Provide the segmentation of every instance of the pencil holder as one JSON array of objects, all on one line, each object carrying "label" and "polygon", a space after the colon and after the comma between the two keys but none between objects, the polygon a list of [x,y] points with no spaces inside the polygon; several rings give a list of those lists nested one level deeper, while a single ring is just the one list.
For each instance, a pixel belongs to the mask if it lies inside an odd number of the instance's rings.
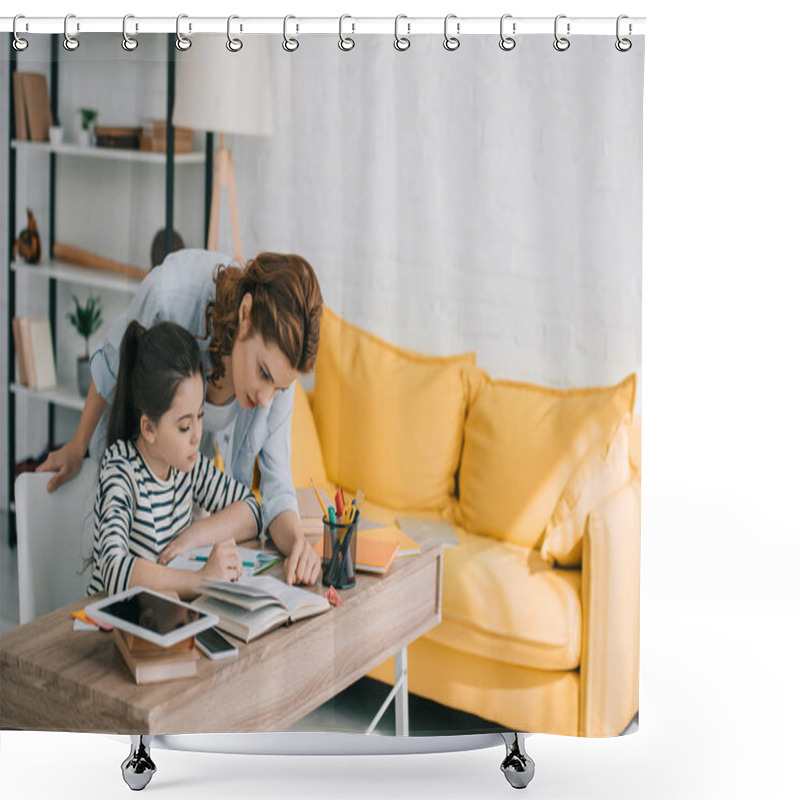
[{"label": "pencil holder", "polygon": [[324,585],[331,586],[339,590],[352,588],[355,584],[356,549],[357,543],[357,521],[349,523],[333,523],[324,519],[322,572]]}]

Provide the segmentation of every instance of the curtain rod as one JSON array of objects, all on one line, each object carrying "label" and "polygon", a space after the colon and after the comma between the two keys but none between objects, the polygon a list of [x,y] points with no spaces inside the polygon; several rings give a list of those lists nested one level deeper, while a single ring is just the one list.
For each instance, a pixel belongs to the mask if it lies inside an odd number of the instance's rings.
[{"label": "curtain rod", "polygon": [[[286,18],[290,35],[319,34],[336,34],[340,32],[340,23],[345,34],[395,34],[395,17],[359,17],[346,15],[346,19],[341,24],[338,17],[307,17],[301,16]],[[615,35],[617,18],[584,18],[561,16],[558,30],[563,36],[569,23],[569,35],[603,34]],[[69,34],[73,36],[88,33],[114,32],[121,33],[123,28],[123,17],[87,17],[70,14],[68,22]],[[284,34],[284,17],[237,17],[231,24],[231,32],[238,34]],[[451,16],[448,29],[455,35],[494,34],[499,33],[500,17],[461,17]],[[554,33],[554,17],[511,17],[507,16],[504,29],[509,35]],[[21,16],[17,21],[17,34],[63,34],[65,29],[65,17],[49,17]],[[228,17],[201,17],[180,15],[180,31],[185,36],[203,33],[226,33],[228,29]],[[177,20],[170,17],[141,17],[129,16],[126,27],[129,35],[149,33],[175,33]],[[400,34],[405,36],[417,34],[442,34],[444,30],[444,17],[401,17],[398,23]],[[621,31],[624,36],[644,34],[646,17],[631,17],[623,19]],[[14,29],[14,17],[0,17],[0,31],[11,33]]]}]

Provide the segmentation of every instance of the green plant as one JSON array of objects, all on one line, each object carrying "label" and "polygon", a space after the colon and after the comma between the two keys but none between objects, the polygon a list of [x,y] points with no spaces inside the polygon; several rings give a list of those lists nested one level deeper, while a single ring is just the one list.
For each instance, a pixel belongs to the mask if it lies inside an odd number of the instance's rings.
[{"label": "green plant", "polygon": [[84,305],[81,305],[79,299],[73,294],[73,300],[75,304],[75,310],[67,315],[70,322],[75,328],[80,336],[85,340],[85,357],[89,358],[89,338],[98,330],[102,323],[102,318],[99,297],[89,297]]},{"label": "green plant", "polygon": [[88,108],[80,108],[79,113],[81,117],[81,125],[82,129],[88,131],[93,123],[98,118],[98,112],[96,109]]}]

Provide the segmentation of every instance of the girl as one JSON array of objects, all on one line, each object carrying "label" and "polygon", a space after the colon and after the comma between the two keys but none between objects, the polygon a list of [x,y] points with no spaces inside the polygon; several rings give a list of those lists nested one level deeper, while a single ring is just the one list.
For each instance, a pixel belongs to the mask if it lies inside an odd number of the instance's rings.
[{"label": "girl", "polygon": [[[313,368],[318,350],[322,297],[313,268],[300,256],[262,253],[242,267],[219,254],[200,250],[182,250],[170,255],[162,265],[150,271],[125,313],[114,324],[100,347],[93,353],[91,363],[93,382],[74,438],[62,448],[50,454],[38,471],[56,471],[47,488],[51,491],[76,474],[96,429],[103,430],[101,419],[117,380],[120,342],[128,323],[135,319],[147,327],[162,319],[177,322],[200,340],[203,369],[207,378],[205,434],[200,450],[212,459],[218,457],[225,471],[260,494],[263,522],[278,549],[286,555],[284,566],[287,583],[314,583],[320,573],[320,559],[302,535],[290,467],[290,440],[295,378]],[[99,451],[95,437],[92,453]]]},{"label": "girl", "polygon": [[[175,323],[160,322],[147,331],[135,320],[128,325],[121,342],[118,378],[108,420],[107,447],[101,466],[95,506],[95,530],[89,595],[102,591],[113,594],[139,584],[159,591],[175,590],[183,599],[195,596],[204,579],[236,580],[241,573],[241,562],[234,541],[254,538],[261,529],[261,508],[247,487],[216,469],[210,460],[199,452],[202,430],[204,387],[200,349],[192,335]],[[172,569],[163,565],[179,551],[206,545],[214,545],[208,561],[200,572]],[[192,523],[194,501],[212,516]]]}]

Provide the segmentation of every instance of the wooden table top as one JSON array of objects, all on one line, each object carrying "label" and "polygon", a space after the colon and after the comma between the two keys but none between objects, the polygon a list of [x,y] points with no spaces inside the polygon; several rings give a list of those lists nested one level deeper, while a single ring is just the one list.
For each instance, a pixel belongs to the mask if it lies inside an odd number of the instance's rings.
[{"label": "wooden table top", "polygon": [[[158,734],[280,731],[312,711],[441,621],[442,546],[431,539],[421,543],[421,555],[397,559],[384,577],[358,572],[355,588],[339,592],[344,606],[273,631],[247,644],[239,643],[238,659],[216,662],[200,657],[197,677],[137,686],[108,633],[73,633],[70,613],[86,606],[86,598],[0,635],[0,728],[134,734]],[[268,571],[283,579],[281,562]],[[323,595],[328,589],[319,583],[309,589]]]}]

